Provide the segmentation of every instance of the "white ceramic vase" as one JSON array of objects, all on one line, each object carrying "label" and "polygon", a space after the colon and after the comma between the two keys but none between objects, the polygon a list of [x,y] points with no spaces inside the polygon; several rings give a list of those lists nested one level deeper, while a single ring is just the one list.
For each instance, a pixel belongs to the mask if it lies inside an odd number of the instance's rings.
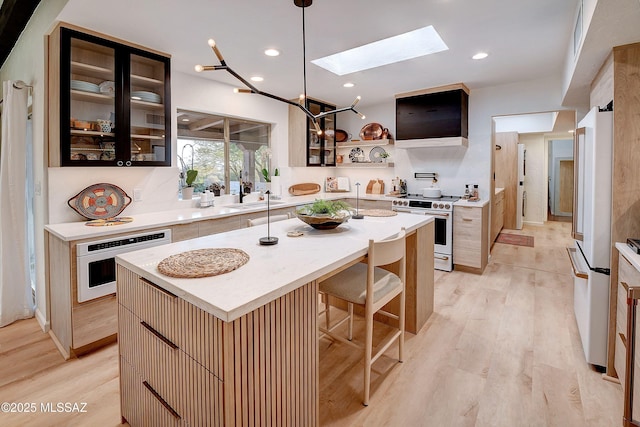
[{"label": "white ceramic vase", "polygon": [[271,177],[270,190],[272,195],[276,196],[280,196],[281,194],[281,189],[280,176],[273,176]]},{"label": "white ceramic vase", "polygon": [[182,199],[185,200],[191,200],[193,196],[194,187],[183,187],[182,190]]}]

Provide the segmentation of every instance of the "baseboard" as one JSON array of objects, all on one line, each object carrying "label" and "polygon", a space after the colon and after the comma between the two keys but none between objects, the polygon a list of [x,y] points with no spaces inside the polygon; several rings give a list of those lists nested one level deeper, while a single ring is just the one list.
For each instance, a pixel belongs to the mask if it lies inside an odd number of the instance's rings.
[{"label": "baseboard", "polygon": [[532,225],[544,226],[545,224],[543,220],[543,222],[533,221],[523,221],[523,224]]},{"label": "baseboard", "polygon": [[36,308],[35,313],[35,315],[36,319],[44,333],[47,333],[50,329],[50,322],[47,321],[46,318],[38,308]]}]

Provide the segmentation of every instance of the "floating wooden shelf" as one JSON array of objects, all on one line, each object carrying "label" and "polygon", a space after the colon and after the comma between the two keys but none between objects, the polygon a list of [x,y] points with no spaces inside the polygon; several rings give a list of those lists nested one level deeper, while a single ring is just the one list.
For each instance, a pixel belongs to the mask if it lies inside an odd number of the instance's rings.
[{"label": "floating wooden shelf", "polygon": [[380,139],[378,140],[360,140],[344,142],[336,144],[337,148],[348,148],[363,147],[382,146],[394,144],[394,139]]},{"label": "floating wooden shelf", "polygon": [[337,164],[336,167],[341,168],[385,168],[394,167],[394,163],[390,162],[384,163],[360,162],[351,163],[347,163]]}]

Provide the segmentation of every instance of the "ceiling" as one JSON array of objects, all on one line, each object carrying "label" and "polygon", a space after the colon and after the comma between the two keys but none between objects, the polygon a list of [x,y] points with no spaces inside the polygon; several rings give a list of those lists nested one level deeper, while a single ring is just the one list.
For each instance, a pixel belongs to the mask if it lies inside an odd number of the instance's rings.
[{"label": "ceiling", "polygon": [[[461,82],[466,84],[471,90],[551,76],[560,77],[564,72],[579,0],[405,0],[394,2],[387,0],[318,0],[306,10],[307,91],[309,96],[346,106],[359,94],[363,97],[359,108],[393,99],[395,94]],[[179,2],[171,0],[68,0],[58,19],[172,54],[173,69],[195,75],[194,64],[214,65],[218,62],[207,44],[207,38],[215,39],[229,66],[245,78],[260,74],[266,80],[255,84],[259,89],[286,98],[294,99],[303,91],[302,12],[291,0],[186,0]],[[612,47],[640,40],[640,3],[636,0],[597,0],[596,10],[564,99],[564,106],[578,106],[588,101],[589,85]],[[339,77],[310,63],[311,60],[432,24],[448,46],[448,51]],[[8,11],[23,13],[40,0],[1,0],[0,40],[11,47],[23,29],[11,20],[2,20]],[[201,77],[238,86],[238,82],[223,71],[201,73]],[[262,52],[269,47],[278,48],[283,53],[277,58],[266,57]],[[489,52],[489,57],[479,61],[470,58],[479,51]],[[347,90],[341,86],[347,81],[357,85]]]},{"label": "ceiling", "polygon": [[[339,77],[308,62],[307,69],[308,96],[334,102],[340,106],[351,104],[356,95],[363,95],[361,106],[391,100],[397,93],[461,82],[473,89],[538,78],[561,73],[571,34],[578,0],[532,0],[526,1],[500,0],[405,0],[394,2],[387,0],[318,0],[306,10],[307,61],[432,24],[448,46],[449,51]],[[265,1],[261,0],[190,0],[179,2],[172,0],[110,0],[108,8],[102,0],[69,0],[59,19],[171,53],[173,69],[194,74],[194,64],[215,65],[217,61],[206,40],[214,37],[228,65],[245,78],[258,74],[264,77],[264,82],[254,84],[260,89],[285,98],[297,98],[303,87],[302,30],[302,10],[294,5],[292,0]],[[237,86],[237,81],[222,71],[201,73],[201,77],[221,81]],[[262,52],[271,46],[283,52],[276,58],[266,57]],[[470,58],[479,51],[487,51],[489,58],[479,61]],[[355,83],[356,87],[348,89],[341,87],[347,81]]]}]

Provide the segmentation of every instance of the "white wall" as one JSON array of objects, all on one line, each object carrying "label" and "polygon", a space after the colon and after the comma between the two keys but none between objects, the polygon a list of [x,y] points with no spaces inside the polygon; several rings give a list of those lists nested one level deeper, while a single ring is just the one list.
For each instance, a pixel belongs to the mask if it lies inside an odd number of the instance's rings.
[{"label": "white wall", "polygon": [[32,95],[33,104],[32,108],[34,181],[36,189],[34,200],[34,209],[36,248],[36,316],[43,330],[49,330],[49,317],[45,282],[44,259],[44,240],[43,227],[46,222],[47,178],[45,172],[47,153],[45,146],[45,125],[46,121],[45,92],[46,81],[45,58],[46,50],[44,36],[49,30],[54,19],[67,2],[67,0],[47,0],[40,3],[31,19],[8,57],[0,70],[0,81],[11,80],[21,80],[33,86]]}]

